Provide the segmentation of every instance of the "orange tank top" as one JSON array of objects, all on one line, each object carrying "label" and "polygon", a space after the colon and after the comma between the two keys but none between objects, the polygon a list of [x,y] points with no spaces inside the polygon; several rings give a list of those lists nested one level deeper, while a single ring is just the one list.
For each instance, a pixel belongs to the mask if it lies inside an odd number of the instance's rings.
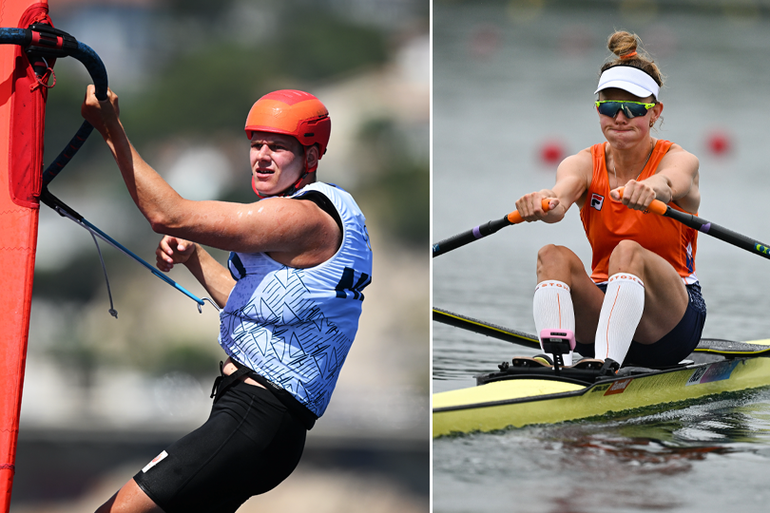
[{"label": "orange tank top", "polygon": [[[580,216],[593,253],[591,278],[596,284],[608,281],[608,265],[610,253],[621,240],[630,239],[662,257],[671,264],[687,284],[698,282],[695,272],[695,257],[697,246],[697,231],[669,218],[628,208],[621,203],[610,199],[609,179],[606,165],[605,144],[601,143],[591,147],[593,166],[591,183],[586,194],[586,200],[580,212]],[[646,179],[654,174],[661,160],[673,144],[669,141],[659,140],[652,152],[649,159],[638,180]],[[676,210],[684,211],[672,202],[667,204]]]}]

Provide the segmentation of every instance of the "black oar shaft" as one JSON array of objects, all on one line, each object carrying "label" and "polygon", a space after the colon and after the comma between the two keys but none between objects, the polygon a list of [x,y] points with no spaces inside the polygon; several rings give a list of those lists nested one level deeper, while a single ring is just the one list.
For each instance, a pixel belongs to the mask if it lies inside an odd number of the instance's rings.
[{"label": "black oar shaft", "polygon": [[540,348],[539,341],[535,335],[529,334],[511,329],[438,308],[433,307],[433,320],[445,324],[502,340],[516,344],[538,349]]},{"label": "black oar shaft", "polygon": [[683,212],[666,206],[665,216],[676,220],[700,232],[714,237],[728,243],[763,257],[770,259],[770,246],[718,225],[689,213]]},{"label": "black oar shaft", "polygon": [[494,233],[506,226],[513,224],[508,219],[508,215],[502,219],[490,221],[465,232],[456,235],[443,240],[433,245],[433,252],[432,256],[435,257],[465,245],[469,243]]},{"label": "black oar shaft", "polygon": [[[433,245],[433,251],[432,256],[435,257],[456,249],[474,241],[496,232],[502,228],[514,224],[521,223],[523,220],[518,211],[513,211],[501,219],[497,220],[493,220],[469,230],[443,240]],[[547,212],[550,208],[550,199],[542,199],[542,209]]]},{"label": "black oar shaft", "polygon": [[[654,199],[649,206],[648,210],[659,215],[671,218],[683,224],[700,232],[711,236],[760,256],[770,259],[770,246],[768,245],[701,218],[690,213],[677,210],[660,200]],[[620,195],[623,196],[623,188],[619,188]]]}]

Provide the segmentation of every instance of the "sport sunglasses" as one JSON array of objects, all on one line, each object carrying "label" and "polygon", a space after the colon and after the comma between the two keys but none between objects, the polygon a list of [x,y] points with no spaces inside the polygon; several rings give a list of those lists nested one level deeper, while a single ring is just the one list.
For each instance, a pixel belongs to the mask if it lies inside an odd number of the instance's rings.
[{"label": "sport sunglasses", "polygon": [[594,102],[599,113],[614,118],[621,109],[628,119],[646,115],[647,111],[655,106],[657,103],[650,103],[631,101],[621,101],[605,100]]}]

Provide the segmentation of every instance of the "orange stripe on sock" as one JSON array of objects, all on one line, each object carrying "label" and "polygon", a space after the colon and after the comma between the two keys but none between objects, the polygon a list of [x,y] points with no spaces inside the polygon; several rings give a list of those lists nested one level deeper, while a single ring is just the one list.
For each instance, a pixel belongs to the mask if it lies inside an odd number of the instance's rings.
[{"label": "orange stripe on sock", "polygon": [[609,314],[608,319],[605,336],[606,338],[606,348],[605,361],[608,357],[609,353],[609,343],[610,345],[609,336],[609,330],[613,312],[616,305],[619,294],[620,287],[618,287],[615,298],[614,298],[612,307]]}]

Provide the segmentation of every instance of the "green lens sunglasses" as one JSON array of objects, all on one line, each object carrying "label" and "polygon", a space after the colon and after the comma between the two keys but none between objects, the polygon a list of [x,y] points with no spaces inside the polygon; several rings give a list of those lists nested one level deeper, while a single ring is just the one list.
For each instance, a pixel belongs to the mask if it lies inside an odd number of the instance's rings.
[{"label": "green lens sunglasses", "polygon": [[605,100],[594,102],[599,113],[613,118],[617,115],[618,111],[622,110],[625,116],[630,119],[636,117],[646,115],[648,110],[654,107],[657,103],[650,103],[631,101],[622,101]]}]

